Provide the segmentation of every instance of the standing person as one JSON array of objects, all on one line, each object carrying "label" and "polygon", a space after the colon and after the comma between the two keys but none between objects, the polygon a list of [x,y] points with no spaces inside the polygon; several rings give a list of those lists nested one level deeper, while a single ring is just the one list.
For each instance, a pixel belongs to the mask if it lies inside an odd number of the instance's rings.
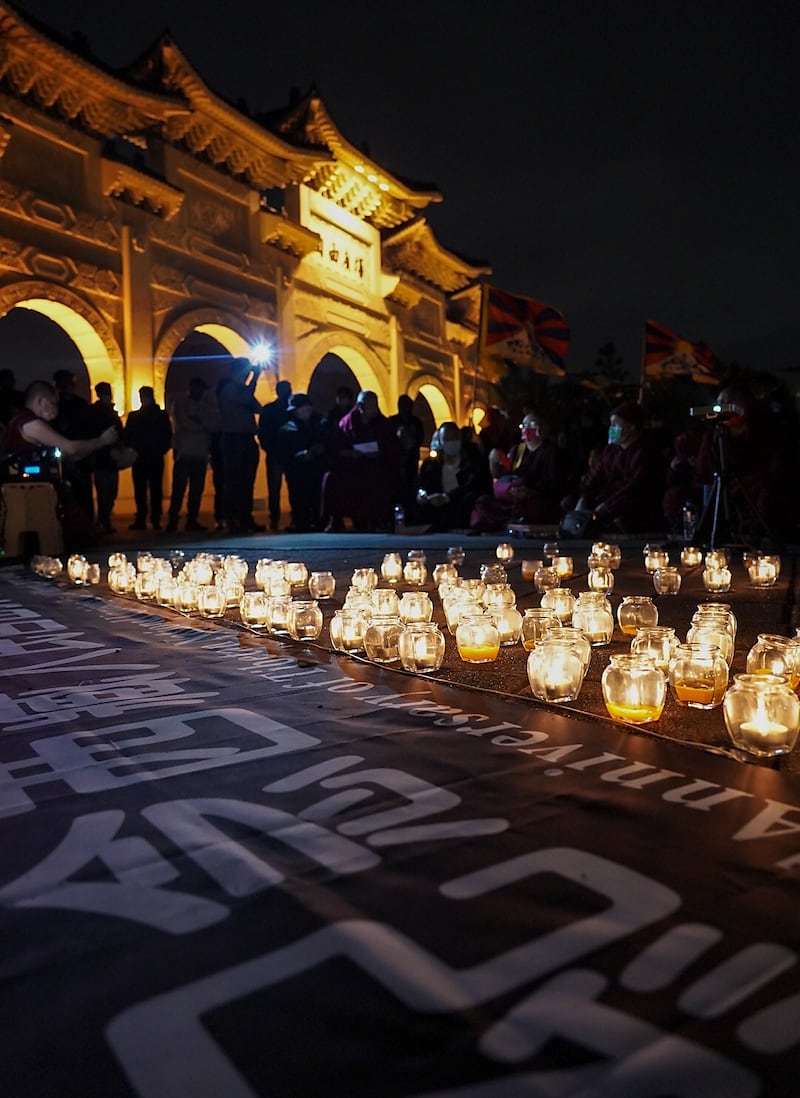
[{"label": "standing person", "polygon": [[282,481],[285,471],[277,446],[278,434],[290,417],[288,406],[292,390],[291,384],[285,380],[279,380],[275,387],[276,399],[262,407],[258,425],[258,437],[260,445],[266,456],[266,475],[270,528],[275,532],[279,531],[281,510],[280,503]]},{"label": "standing person", "polygon": [[253,516],[253,501],[254,485],[259,463],[259,451],[256,439],[256,415],[260,413],[262,405],[255,398],[254,393],[261,367],[254,365],[245,357],[233,359],[229,376],[218,386],[218,398],[220,433],[220,447],[223,464],[223,493],[225,517],[228,532],[236,534],[264,531],[265,526],[255,523]]},{"label": "standing person", "polygon": [[149,495],[149,512],[153,530],[160,531],[162,515],[164,456],[171,446],[172,430],[168,414],[155,401],[153,387],[143,386],[139,388],[140,408],[129,413],[125,429],[125,442],[138,452],[132,468],[136,513],[135,521],[128,528],[132,530],[145,530]]},{"label": "standing person", "polygon": [[422,422],[413,412],[413,400],[406,393],[398,397],[397,406],[398,412],[389,418],[389,422],[396,434],[401,454],[401,499],[407,515],[411,514],[414,502],[415,490],[419,468],[420,448],[424,440],[424,430]]},{"label": "standing person", "polygon": [[314,411],[309,397],[303,393],[293,393],[289,400],[290,417],[278,432],[277,452],[286,474],[293,520],[286,532],[307,532],[317,529],[319,524],[321,485],[324,471],[325,447],[327,432],[325,421]]},{"label": "standing person", "polygon": [[202,378],[196,377],[190,380],[188,393],[177,398],[173,405],[173,451],[174,455],[171,494],[167,532],[176,532],[178,520],[188,482],[187,518],[185,527],[187,531],[202,531],[207,528],[198,522],[199,510],[205,484],[212,434],[216,430],[218,418],[216,407],[208,397],[208,386]]},{"label": "standing person", "polygon": [[[53,373],[53,383],[58,395],[58,413],[52,425],[54,429],[67,438],[75,440],[85,440],[94,437],[96,433],[89,403],[75,391],[76,375],[72,370],[60,369]],[[92,473],[95,459],[91,454],[78,460],[65,457],[64,466],[64,480],[69,485],[74,502],[90,522],[94,522],[94,504],[92,488]]]},{"label": "standing person", "polygon": [[353,408],[354,402],[354,395],[352,389],[346,385],[337,387],[334,406],[328,411],[325,419],[329,429],[335,428],[343,417]]},{"label": "standing person", "polygon": [[343,531],[343,516],[350,516],[356,529],[387,530],[392,529],[392,514],[400,479],[400,454],[398,442],[387,418],[380,410],[376,393],[372,391],[361,391],[353,408],[331,432],[328,451],[330,467],[323,480],[321,509],[323,518],[329,519],[324,532]]},{"label": "standing person", "polygon": [[[106,445],[94,452],[94,462],[93,475],[97,509],[97,530],[101,533],[113,533],[112,513],[118,492],[119,473],[117,465],[112,456],[110,445]],[[124,432],[123,425],[114,405],[112,388],[108,382],[98,382],[94,390],[98,399],[89,407],[95,432],[100,432],[113,427],[117,433],[117,439],[122,439]]]}]

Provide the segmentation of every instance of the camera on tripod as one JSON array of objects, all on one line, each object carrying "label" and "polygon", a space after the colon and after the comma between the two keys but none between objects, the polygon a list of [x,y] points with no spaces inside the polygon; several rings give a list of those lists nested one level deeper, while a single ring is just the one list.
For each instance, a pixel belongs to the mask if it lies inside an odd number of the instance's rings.
[{"label": "camera on tripod", "polygon": [[726,403],[724,404],[716,404],[705,406],[691,407],[689,410],[689,415],[694,418],[698,418],[718,423],[723,423],[735,417],[744,415],[744,409],[739,405],[732,403]]}]

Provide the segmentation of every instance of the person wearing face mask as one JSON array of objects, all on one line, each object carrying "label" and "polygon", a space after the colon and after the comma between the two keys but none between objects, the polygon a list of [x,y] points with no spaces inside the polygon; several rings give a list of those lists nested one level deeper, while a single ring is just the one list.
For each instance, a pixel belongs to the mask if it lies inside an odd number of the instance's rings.
[{"label": "person wearing face mask", "polygon": [[321,485],[324,472],[324,460],[327,429],[325,422],[319,414],[314,411],[310,398],[305,393],[295,392],[288,399],[289,419],[282,425],[277,434],[274,449],[281,467],[285,470],[293,522],[285,530],[290,533],[314,531],[319,525]]},{"label": "person wearing face mask", "polygon": [[560,450],[552,438],[550,425],[542,416],[531,410],[526,413],[520,426],[521,442],[506,455],[495,451],[490,457],[495,477],[491,494],[479,498],[471,515],[470,528],[472,533],[478,533],[502,530],[510,523],[551,523],[557,521],[560,499],[565,487],[565,464]]},{"label": "person wearing face mask", "polygon": [[619,405],[611,412],[607,443],[594,466],[585,473],[581,481],[581,493],[576,505],[576,509],[592,511],[601,527],[615,529],[623,533],[657,530],[663,526],[661,503],[665,487],[665,472],[657,452],[643,431],[643,410],[637,402],[628,401]]},{"label": "person wearing face mask", "polygon": [[343,518],[349,515],[356,530],[388,531],[392,529],[394,503],[399,497],[401,478],[401,454],[395,431],[380,409],[376,392],[363,389],[358,395],[354,406],[331,431],[327,449],[328,469],[322,481],[321,515],[327,522],[325,532],[343,531]]},{"label": "person wearing face mask", "polygon": [[490,488],[491,478],[487,460],[473,443],[462,440],[462,433],[455,422],[449,421],[442,424],[437,431],[437,448],[421,465],[417,481],[416,512],[420,522],[428,524],[435,531],[467,528],[472,510],[478,498]]}]

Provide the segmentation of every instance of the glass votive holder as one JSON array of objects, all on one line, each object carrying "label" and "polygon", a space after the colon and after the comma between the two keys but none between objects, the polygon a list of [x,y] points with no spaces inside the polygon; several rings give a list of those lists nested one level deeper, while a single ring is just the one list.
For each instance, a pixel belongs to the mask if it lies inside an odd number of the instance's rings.
[{"label": "glass votive holder", "polygon": [[372,611],[376,615],[381,616],[392,615],[396,616],[399,613],[400,601],[397,591],[393,588],[376,588],[372,591],[371,598]]},{"label": "glass votive holder", "polygon": [[520,640],[525,651],[531,651],[536,645],[541,640],[546,636],[549,630],[559,625],[558,619],[552,611],[539,607],[525,609],[522,620]]},{"label": "glass votive holder", "polygon": [[539,592],[544,592],[556,588],[560,585],[560,577],[553,567],[543,566],[536,570],[534,576],[534,583],[535,589]]},{"label": "glass votive holder", "polygon": [[571,642],[554,636],[543,638],[528,655],[526,669],[529,682],[533,695],[539,700],[551,703],[564,703],[574,701],[578,696],[582,685],[585,672],[583,661]]},{"label": "glass votive holder", "polygon": [[516,604],[516,597],[512,587],[507,583],[490,583],[486,585],[481,601],[482,604],[487,610],[495,608],[512,607]]},{"label": "glass votive holder", "polygon": [[285,577],[293,590],[298,590],[306,586],[308,579],[308,569],[304,562],[287,562],[284,572]]},{"label": "glass votive holder", "polygon": [[364,648],[367,658],[376,663],[391,663],[399,660],[399,639],[403,629],[403,625],[398,616],[387,615],[373,617],[368,624],[364,634]]},{"label": "glass votive holder", "polygon": [[[201,616],[212,619],[222,618],[227,605],[226,593],[220,588],[214,585],[204,585],[197,588],[197,609]],[[178,590],[182,586],[178,583]],[[176,601],[178,595],[176,590]]]},{"label": "glass votive holder", "polygon": [[225,575],[225,579],[233,578],[243,585],[247,577],[249,569],[249,564],[245,559],[235,554],[232,554],[225,557],[222,562],[221,570]]},{"label": "glass votive holder", "polygon": [[482,606],[469,592],[465,592],[448,600],[444,605],[445,618],[450,635],[455,636],[458,625],[465,614],[482,614]]},{"label": "glass votive holder", "polygon": [[442,666],[445,650],[445,636],[434,622],[414,622],[406,625],[401,631],[398,642],[400,661],[404,670],[416,673],[429,673],[437,670]]},{"label": "glass votive holder", "polygon": [[544,565],[542,559],[523,559],[521,562],[521,575],[522,579],[528,582],[532,582],[534,578],[536,571]]},{"label": "glass votive holder", "polygon": [[759,558],[761,560],[772,564],[776,571],[776,579],[780,577],[781,569],[781,560],[780,556],[773,554],[761,554]]},{"label": "glass votive holder", "polygon": [[356,653],[363,649],[364,634],[367,627],[367,622],[363,612],[356,610],[341,609],[336,611],[330,623],[330,639],[332,647],[336,650],[347,653]]},{"label": "glass votive holder", "polygon": [[351,579],[351,586],[359,591],[369,593],[377,586],[378,578],[375,570],[371,567],[358,568],[353,571]]},{"label": "glass votive holder", "polygon": [[399,602],[399,616],[402,622],[406,623],[419,622],[430,622],[433,614],[433,603],[427,592],[419,591],[410,591],[403,594]]},{"label": "glass votive holder", "polygon": [[641,627],[631,641],[631,654],[645,656],[651,660],[664,674],[668,674],[670,663],[677,649],[678,641],[674,628],[663,626]]},{"label": "glass votive holder", "polygon": [[726,621],[720,616],[704,616],[695,622],[694,620],[687,632],[686,641],[692,644],[709,644],[718,647],[728,666],[732,663],[734,652],[734,643]]},{"label": "glass votive holder", "polygon": [[467,663],[482,663],[494,661],[499,653],[500,641],[498,630],[491,617],[481,614],[463,614],[456,629],[456,642],[460,658]]},{"label": "glass votive holder", "polygon": [[403,569],[403,577],[406,583],[411,586],[421,586],[425,583],[427,576],[427,568],[424,560],[416,559],[407,559]]},{"label": "glass votive holder", "polygon": [[562,623],[572,620],[575,604],[575,597],[570,589],[557,587],[544,592],[540,605],[545,609],[551,610]]},{"label": "glass votive holder", "polygon": [[552,566],[561,580],[568,579],[573,575],[574,562],[572,556],[561,555],[557,555],[552,558]]},{"label": "glass votive holder", "polygon": [[[157,597],[159,578],[155,573],[149,571],[137,573],[134,588],[134,593],[139,600],[146,601],[153,600]],[[192,609],[196,608],[196,601]]]},{"label": "glass votive holder", "polygon": [[[174,607],[184,613],[190,614],[198,610],[199,593],[203,589],[194,583],[186,582],[180,582],[174,602]],[[137,581],[147,575],[147,573],[140,573]]]},{"label": "glass votive holder", "polygon": [[746,659],[746,672],[751,673],[773,674],[785,677],[791,689],[795,690],[800,683],[800,639],[774,634],[763,633],[758,635],[756,644],[751,647]]},{"label": "glass votive holder", "polygon": [[621,562],[621,548],[618,544],[608,543],[601,541],[597,541],[592,545],[591,554],[600,554],[608,557],[610,567],[614,570],[619,569]]},{"label": "glass votive holder", "polygon": [[504,607],[502,608],[493,608],[489,613],[498,631],[500,647],[516,644],[520,640],[522,621],[522,616],[515,607]]},{"label": "glass votive holder", "polygon": [[121,552],[113,552],[108,555],[107,564],[109,569],[121,566],[127,564],[128,562],[126,554]]},{"label": "glass votive holder", "polygon": [[703,582],[705,589],[711,593],[725,593],[730,590],[731,582],[731,572],[729,568],[725,567],[715,567],[707,566],[702,573]]},{"label": "glass votive holder", "polygon": [[669,566],[669,556],[667,551],[659,547],[648,547],[644,554],[644,563],[646,571],[652,575],[658,570]]},{"label": "glass votive holder", "polygon": [[778,577],[778,573],[772,561],[766,558],[762,557],[753,561],[747,569],[750,582],[753,587],[769,587],[774,585],[777,581]]},{"label": "glass votive holder", "polygon": [[384,580],[389,583],[399,583],[403,576],[403,562],[399,553],[391,552],[384,555],[381,565],[381,575]]},{"label": "glass votive holder", "polygon": [[86,571],[88,567],[88,562],[84,555],[77,554],[71,554],[67,560],[67,575],[71,582],[81,585],[85,582]]},{"label": "glass votive holder", "polygon": [[137,572],[143,572],[148,571],[152,567],[153,557],[152,552],[141,550],[136,553],[136,564]]},{"label": "glass votive holder", "polygon": [[559,623],[549,630],[547,636],[570,643],[575,651],[579,656],[584,666],[584,675],[588,670],[591,660],[592,646],[588,638],[580,629],[573,626],[566,626]]},{"label": "glass votive holder", "polygon": [[273,635],[288,635],[289,630],[288,626],[289,616],[292,606],[292,598],[287,595],[268,595],[267,599],[268,615],[267,627]]},{"label": "glass votive holder", "polygon": [[156,597],[156,601],[163,606],[173,606],[178,587],[178,581],[172,577],[163,577],[159,580]]},{"label": "glass votive holder", "polygon": [[109,570],[108,581],[110,589],[115,593],[120,594],[129,594],[134,591],[137,577],[136,567],[133,563],[127,562]]},{"label": "glass votive holder", "polygon": [[243,594],[239,604],[240,618],[243,624],[254,629],[267,629],[269,616],[268,597],[263,591],[250,591]]},{"label": "glass votive holder", "polygon": [[653,574],[653,581],[655,592],[660,595],[677,595],[681,586],[681,576],[677,568],[673,566],[667,566],[656,570]]},{"label": "glass votive holder", "polygon": [[700,564],[703,559],[703,555],[702,551],[699,547],[691,546],[687,546],[682,549],[681,554],[681,564],[686,567],[694,567]]},{"label": "glass votive holder", "polygon": [[214,578],[214,571],[212,563],[207,559],[195,559],[188,562],[185,568],[186,577],[189,581],[202,585],[210,584]]},{"label": "glass votive holder", "polygon": [[512,545],[504,542],[497,545],[495,553],[498,560],[504,563],[512,561],[514,557],[514,549]]},{"label": "glass votive holder", "polygon": [[688,643],[678,645],[670,663],[668,675],[671,693],[679,705],[701,709],[711,709],[721,705],[728,682],[728,666],[718,647],[712,645]]},{"label": "glass votive holder", "polygon": [[464,562],[466,554],[462,546],[452,546],[447,549],[447,560],[458,568]]},{"label": "glass votive holder", "polygon": [[316,600],[294,600],[291,606],[288,617],[288,630],[290,637],[296,641],[303,641],[316,640],[321,634],[323,623],[323,616]]},{"label": "glass votive holder", "polygon": [[485,584],[496,583],[507,583],[507,575],[506,570],[503,564],[499,562],[495,563],[483,563],[480,568],[480,578]]},{"label": "glass votive holder", "polygon": [[761,759],[779,756],[792,750],[797,740],[800,727],[800,701],[783,676],[761,673],[736,675],[723,701],[723,711],[726,727],[735,747],[742,753],[739,757]]},{"label": "glass votive holder", "polygon": [[592,590],[607,593],[613,591],[614,585],[614,574],[610,567],[595,567],[589,569],[587,580],[588,587]]},{"label": "glass votive holder", "polygon": [[730,604],[713,600],[706,602],[697,604],[692,620],[693,624],[697,623],[701,617],[706,615],[719,616],[723,618],[730,633],[733,640],[735,641],[737,632],[738,624],[737,620]]},{"label": "glass votive holder", "polygon": [[651,597],[643,596],[625,596],[617,608],[617,620],[623,635],[634,636],[639,628],[658,625],[658,610]]},{"label": "glass votive holder", "polygon": [[705,555],[705,564],[706,568],[715,569],[726,568],[729,562],[727,552],[723,549],[711,549]]},{"label": "glass votive holder", "polygon": [[457,581],[458,577],[458,572],[456,566],[448,562],[449,563],[440,563],[435,566],[432,573],[432,578],[433,582],[437,588],[444,583],[453,583]]},{"label": "glass votive holder", "polygon": [[591,646],[595,647],[609,644],[612,638],[614,626],[614,620],[609,603],[603,592],[581,592],[577,598],[572,617],[572,624],[585,635]]},{"label": "glass votive holder", "polygon": [[336,582],[333,573],[329,571],[320,571],[318,572],[312,572],[309,578],[308,585],[309,592],[313,599],[318,600],[325,600],[331,598],[335,592]]},{"label": "glass votive holder", "polygon": [[638,725],[651,723],[660,719],[664,707],[667,690],[667,682],[664,674],[648,656],[637,654],[613,654],[601,677],[601,688],[606,707],[612,719]]},{"label": "glass votive holder", "polygon": [[222,590],[225,596],[227,607],[238,607],[244,594],[244,588],[243,583],[234,578],[229,577],[225,578],[220,581],[221,572],[217,577],[217,581],[215,585]]}]

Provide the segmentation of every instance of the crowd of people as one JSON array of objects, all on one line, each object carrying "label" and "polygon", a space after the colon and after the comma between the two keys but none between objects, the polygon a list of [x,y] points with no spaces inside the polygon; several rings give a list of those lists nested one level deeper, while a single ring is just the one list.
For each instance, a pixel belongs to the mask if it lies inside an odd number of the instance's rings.
[{"label": "crowd of people", "polygon": [[[347,519],[354,530],[389,532],[399,510],[406,524],[437,532],[455,530],[477,534],[505,531],[510,524],[551,525],[573,510],[590,513],[594,530],[626,534],[658,531],[679,533],[685,507],[701,514],[714,482],[724,475],[727,500],[772,534],[788,532],[782,474],[791,468],[785,449],[747,391],[729,388],[716,399],[727,411],[711,425],[696,421],[668,441],[647,423],[641,404],[629,399],[610,410],[606,440],[590,449],[583,467],[577,467],[566,435],[538,408],[526,406],[518,426],[498,409],[491,409],[480,433],[449,420],[437,426],[424,457],[425,430],[408,395],[399,397],[396,415],[384,415],[375,392],[339,387],[334,406],[323,415],[305,392],[294,392],[286,379],[277,381],[274,399],[262,405],[255,395],[260,369],[240,357],[214,389],[197,376],[166,410],[158,406],[151,386],[139,388],[140,406],[121,421],[109,382],[98,382],[91,405],[75,392],[75,375],[66,369],[18,394],[11,371],[0,371],[0,427],[5,426],[4,450],[11,453],[51,446],[61,450],[72,513],[98,534],[111,533],[121,467],[131,466],[136,513],[129,529],[176,532],[183,515],[186,531],[204,531],[199,514],[209,468],[212,474],[215,530],[238,534],[264,532],[254,518],[254,493],[263,451],[268,519],[272,532],[281,530],[281,497],[285,480],[291,514],[288,532],[343,531]],[[173,450],[171,485],[164,522],[165,456]]]}]

